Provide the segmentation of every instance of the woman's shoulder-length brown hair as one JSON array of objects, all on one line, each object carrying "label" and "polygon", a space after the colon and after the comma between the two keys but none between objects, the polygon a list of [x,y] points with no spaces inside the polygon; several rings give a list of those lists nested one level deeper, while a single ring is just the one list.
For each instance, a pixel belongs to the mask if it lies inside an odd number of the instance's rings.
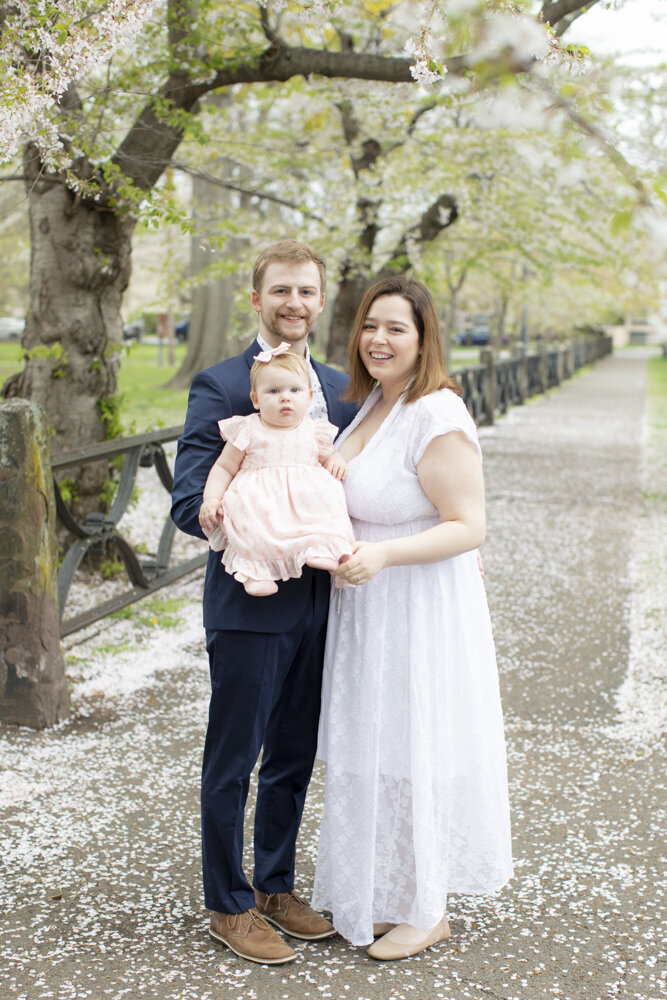
[{"label": "woman's shoulder-length brown hair", "polygon": [[441,388],[448,388],[460,395],[462,390],[456,381],[448,374],[437,312],[429,291],[421,282],[403,275],[398,275],[376,281],[366,292],[356,313],[348,346],[348,357],[350,380],[344,399],[357,403],[363,402],[377,382],[370,376],[359,356],[359,343],[367,315],[374,301],[381,296],[398,295],[410,303],[415,324],[419,333],[420,349],[414,376],[403,397],[403,403],[410,403]]}]

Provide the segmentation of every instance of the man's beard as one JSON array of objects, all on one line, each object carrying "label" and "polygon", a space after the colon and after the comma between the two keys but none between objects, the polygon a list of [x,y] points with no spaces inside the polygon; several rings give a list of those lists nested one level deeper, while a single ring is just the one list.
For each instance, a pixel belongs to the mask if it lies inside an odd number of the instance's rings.
[{"label": "man's beard", "polygon": [[297,328],[279,316],[275,316],[274,320],[268,324],[265,323],[267,329],[275,338],[301,340],[306,336],[310,329],[309,317],[299,317],[301,321]]}]

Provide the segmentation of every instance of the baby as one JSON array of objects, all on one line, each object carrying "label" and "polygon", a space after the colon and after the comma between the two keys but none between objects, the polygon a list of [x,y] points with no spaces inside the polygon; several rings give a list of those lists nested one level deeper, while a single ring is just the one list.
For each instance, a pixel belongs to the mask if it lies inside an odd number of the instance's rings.
[{"label": "baby", "polygon": [[207,477],[199,519],[213,551],[223,550],[222,562],[226,570],[253,596],[266,596],[277,592],[277,581],[301,576],[303,565],[332,571],[351,554],[354,540],[341,481],[346,475],[347,463],[332,445],[338,429],[326,420],[312,420],[306,416],[313,395],[306,360],[291,351],[285,342],[277,348],[257,354],[250,374],[251,386],[250,398],[258,414],[235,416],[219,421],[220,434],[227,442]]}]

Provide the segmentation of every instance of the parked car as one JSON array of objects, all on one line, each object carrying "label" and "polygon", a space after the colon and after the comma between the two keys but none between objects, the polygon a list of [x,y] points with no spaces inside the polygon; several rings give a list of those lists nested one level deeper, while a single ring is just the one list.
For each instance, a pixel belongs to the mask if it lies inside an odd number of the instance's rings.
[{"label": "parked car", "polygon": [[123,341],[140,341],[144,335],[145,329],[143,320],[136,320],[131,323],[125,324],[123,328]]},{"label": "parked car", "polygon": [[457,343],[463,346],[471,346],[480,347],[489,345],[491,337],[491,328],[489,323],[479,320],[468,327],[462,332],[456,335],[455,339]]},{"label": "parked car", "polygon": [[[491,343],[492,333],[492,316],[484,313],[468,317],[463,330],[454,336],[455,342],[462,346],[485,347]],[[508,336],[504,334],[501,338],[502,345],[506,346],[509,342]]]},{"label": "parked car", "polygon": [[0,340],[14,340],[19,339],[23,332],[25,325],[25,320],[14,317],[0,317]]}]

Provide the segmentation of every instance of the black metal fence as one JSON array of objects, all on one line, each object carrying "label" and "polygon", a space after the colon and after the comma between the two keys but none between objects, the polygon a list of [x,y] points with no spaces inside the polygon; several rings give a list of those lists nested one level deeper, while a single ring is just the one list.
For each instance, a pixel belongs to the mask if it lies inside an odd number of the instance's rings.
[{"label": "black metal fence", "polygon": [[[162,445],[176,440],[182,431],[180,426],[72,450],[53,457],[50,465],[54,473],[123,455],[123,463],[114,500],[107,514],[89,513],[83,522],[77,520],[64,500],[56,476],[54,482],[58,520],[74,539],[67,549],[58,573],[58,596],[61,618],[61,636],[65,636],[94,622],[205,565],[207,552],[170,567],[172,549],[176,529],[170,517],[165,518],[156,552],[150,554],[138,553],[117,528],[132,499],[139,467],[153,468],[166,492],[171,495],[173,477]],[[131,587],[122,593],[71,618],[63,617],[72,580],[83,559],[91,549],[102,549],[111,539],[122,560]]]},{"label": "black metal fence", "polygon": [[[54,476],[57,511],[60,523],[74,539],[65,553],[58,575],[58,595],[61,617],[61,633],[63,637],[96,621],[205,565],[208,552],[170,566],[175,527],[169,517],[165,519],[156,553],[138,553],[118,529],[131,500],[139,467],[153,467],[165,491],[171,493],[173,479],[162,445],[177,439],[183,428],[179,426],[69,451],[53,457],[51,463],[53,472],[123,455],[123,464],[114,500],[107,514],[90,513],[81,524],[73,515],[63,498],[57,480]],[[517,348],[510,359],[498,359],[491,350],[482,350],[480,363],[451,372],[463,388],[463,399],[477,425],[491,425],[497,415],[505,413],[510,406],[522,404],[525,399],[557,386],[580,368],[612,353],[611,337],[598,336],[528,354]],[[70,618],[63,617],[73,576],[88,551],[109,541],[113,542],[123,561],[130,587],[120,594]]]},{"label": "black metal fence", "polygon": [[611,353],[613,348],[611,336],[601,335],[562,345],[545,347],[540,352],[526,353],[520,348],[514,348],[511,358],[498,359],[491,350],[481,350],[480,363],[452,372],[463,389],[463,398],[477,425],[488,425],[493,423],[497,415],[505,413],[510,406],[521,404],[528,398],[556,387],[584,365],[590,364]]}]

